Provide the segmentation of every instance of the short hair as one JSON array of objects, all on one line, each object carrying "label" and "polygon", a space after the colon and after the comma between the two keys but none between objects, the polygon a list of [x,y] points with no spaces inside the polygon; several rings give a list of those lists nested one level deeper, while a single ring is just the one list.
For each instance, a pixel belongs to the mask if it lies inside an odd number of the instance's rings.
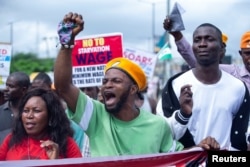
[{"label": "short hair", "polygon": [[222,33],[220,29],[214,25],[210,23],[204,23],[200,25],[199,25],[195,30],[193,34],[194,36],[194,34],[198,28],[203,27],[210,27],[215,29],[217,33],[219,39],[222,46],[225,47],[224,43],[223,45],[222,37]]},{"label": "short hair", "polygon": [[52,81],[50,77],[47,73],[41,72],[39,72],[33,80],[34,81],[35,80],[39,80],[43,81],[43,82],[51,87],[52,83]]},{"label": "short hair", "polygon": [[30,79],[28,75],[26,73],[22,72],[14,72],[10,74],[9,77],[14,77],[20,87],[24,87],[29,88],[30,84]]}]

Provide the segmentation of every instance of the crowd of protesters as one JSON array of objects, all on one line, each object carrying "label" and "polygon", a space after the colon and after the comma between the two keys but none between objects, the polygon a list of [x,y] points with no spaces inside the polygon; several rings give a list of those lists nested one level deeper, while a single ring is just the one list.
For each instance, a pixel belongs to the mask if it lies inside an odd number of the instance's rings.
[{"label": "crowd of protesters", "polygon": [[246,135],[248,130],[250,106],[249,102],[250,74],[250,32],[244,33],[241,39],[239,55],[240,54],[244,64],[242,68],[232,65],[221,65],[221,60],[225,56],[227,36],[215,25],[208,23],[201,24],[194,30],[192,45],[188,44],[181,31],[171,32],[172,21],[168,16],[164,21],[164,29],[174,36],[178,50],[189,65],[190,69],[170,77],[163,89],[159,99],[154,99],[146,95],[148,81],[144,71],[140,66],[128,59],[121,57],[110,60],[105,67],[102,87],[77,87],[72,82],[72,67],[71,56],[76,36],[83,30],[85,23],[81,14],[70,12],[63,17],[59,27],[58,33],[61,44],[54,66],[54,84],[46,73],[39,73],[31,82],[28,75],[22,72],[14,72],[8,76],[5,89],[1,91],[0,122],[0,160],[16,160],[49,159],[90,157],[134,155],[175,152],[190,149],[194,147],[200,147],[205,150],[237,150],[244,151],[249,149],[249,142]]}]

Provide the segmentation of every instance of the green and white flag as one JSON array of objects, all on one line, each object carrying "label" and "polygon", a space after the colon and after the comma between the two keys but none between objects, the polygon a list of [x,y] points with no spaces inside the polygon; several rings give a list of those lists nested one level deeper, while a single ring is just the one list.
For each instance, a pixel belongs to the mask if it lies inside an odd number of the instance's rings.
[{"label": "green and white flag", "polygon": [[168,44],[168,42],[166,43],[165,44],[158,53],[157,55],[159,60],[163,61],[164,60],[168,60],[172,59],[172,53],[170,48]]}]

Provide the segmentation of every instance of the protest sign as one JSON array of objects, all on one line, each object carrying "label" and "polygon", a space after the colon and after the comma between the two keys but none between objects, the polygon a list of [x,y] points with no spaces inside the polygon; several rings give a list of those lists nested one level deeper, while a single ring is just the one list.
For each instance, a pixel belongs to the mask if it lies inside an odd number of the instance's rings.
[{"label": "protest sign", "polygon": [[207,167],[205,166],[212,167],[216,166],[225,167],[231,166],[238,167],[248,167],[249,165],[248,161],[250,157],[250,154],[246,151],[227,151],[223,150],[217,151],[204,151],[199,147],[195,147],[191,149],[176,152],[168,153],[149,154],[141,155],[124,155],[120,156],[98,157],[92,157],[74,158],[51,160],[26,160],[4,161],[0,161],[0,166],[16,166],[49,167],[103,167],[101,166],[108,167],[156,167]]},{"label": "protest sign", "polygon": [[118,57],[122,57],[122,33],[111,33],[109,34],[102,34],[90,36],[75,40],[75,46],[72,53],[72,63],[73,67],[72,72],[73,72],[72,77],[73,84],[79,87],[87,87],[98,86],[102,85],[102,80],[104,76],[104,68],[106,63],[110,60]]},{"label": "protest sign", "polygon": [[160,153],[156,154],[138,155],[130,155],[106,157],[95,157],[91,158],[89,157],[64,159],[56,160],[48,160],[44,161],[38,160],[30,160],[12,161],[0,162],[0,166],[25,166],[56,167],[58,166],[63,167],[99,167],[103,166],[114,167],[120,166],[119,167],[158,167],[192,167],[197,166],[204,167],[206,162],[207,156],[207,152],[199,150],[186,150],[188,151],[183,151],[171,153]]},{"label": "protest sign", "polygon": [[141,50],[130,47],[124,47],[124,51],[123,53],[124,57],[129,59],[138,64],[144,71],[147,77],[148,78],[152,78],[154,73],[155,65],[156,65],[157,57],[156,55],[149,52],[148,52]]},{"label": "protest sign", "polygon": [[4,43],[0,43],[0,89],[1,89],[5,88],[5,84],[8,76],[9,76],[10,72],[11,54],[11,46],[12,48],[11,44]]}]

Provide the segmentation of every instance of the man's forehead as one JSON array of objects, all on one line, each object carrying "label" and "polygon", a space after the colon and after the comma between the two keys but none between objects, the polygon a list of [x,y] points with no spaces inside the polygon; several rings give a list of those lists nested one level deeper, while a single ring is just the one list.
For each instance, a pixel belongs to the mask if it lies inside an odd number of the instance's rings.
[{"label": "man's forehead", "polygon": [[18,84],[18,79],[14,76],[9,76],[7,79],[8,81],[13,83]]},{"label": "man's forehead", "polygon": [[203,34],[212,33],[216,33],[216,29],[212,27],[208,26],[201,26],[203,27],[198,27],[194,32],[194,34]]},{"label": "man's forehead", "polygon": [[126,75],[125,72],[122,71],[122,70],[114,68],[109,69],[107,72],[106,70],[105,76],[110,76],[108,77],[113,76]]},{"label": "man's forehead", "polygon": [[35,81],[34,79],[32,83],[40,84],[44,83],[44,81],[39,79],[35,79]]},{"label": "man's forehead", "polygon": [[122,78],[120,79],[127,78],[128,78],[127,74],[124,72],[118,69],[112,68],[113,69],[109,69],[105,74],[104,78],[107,79]]}]

